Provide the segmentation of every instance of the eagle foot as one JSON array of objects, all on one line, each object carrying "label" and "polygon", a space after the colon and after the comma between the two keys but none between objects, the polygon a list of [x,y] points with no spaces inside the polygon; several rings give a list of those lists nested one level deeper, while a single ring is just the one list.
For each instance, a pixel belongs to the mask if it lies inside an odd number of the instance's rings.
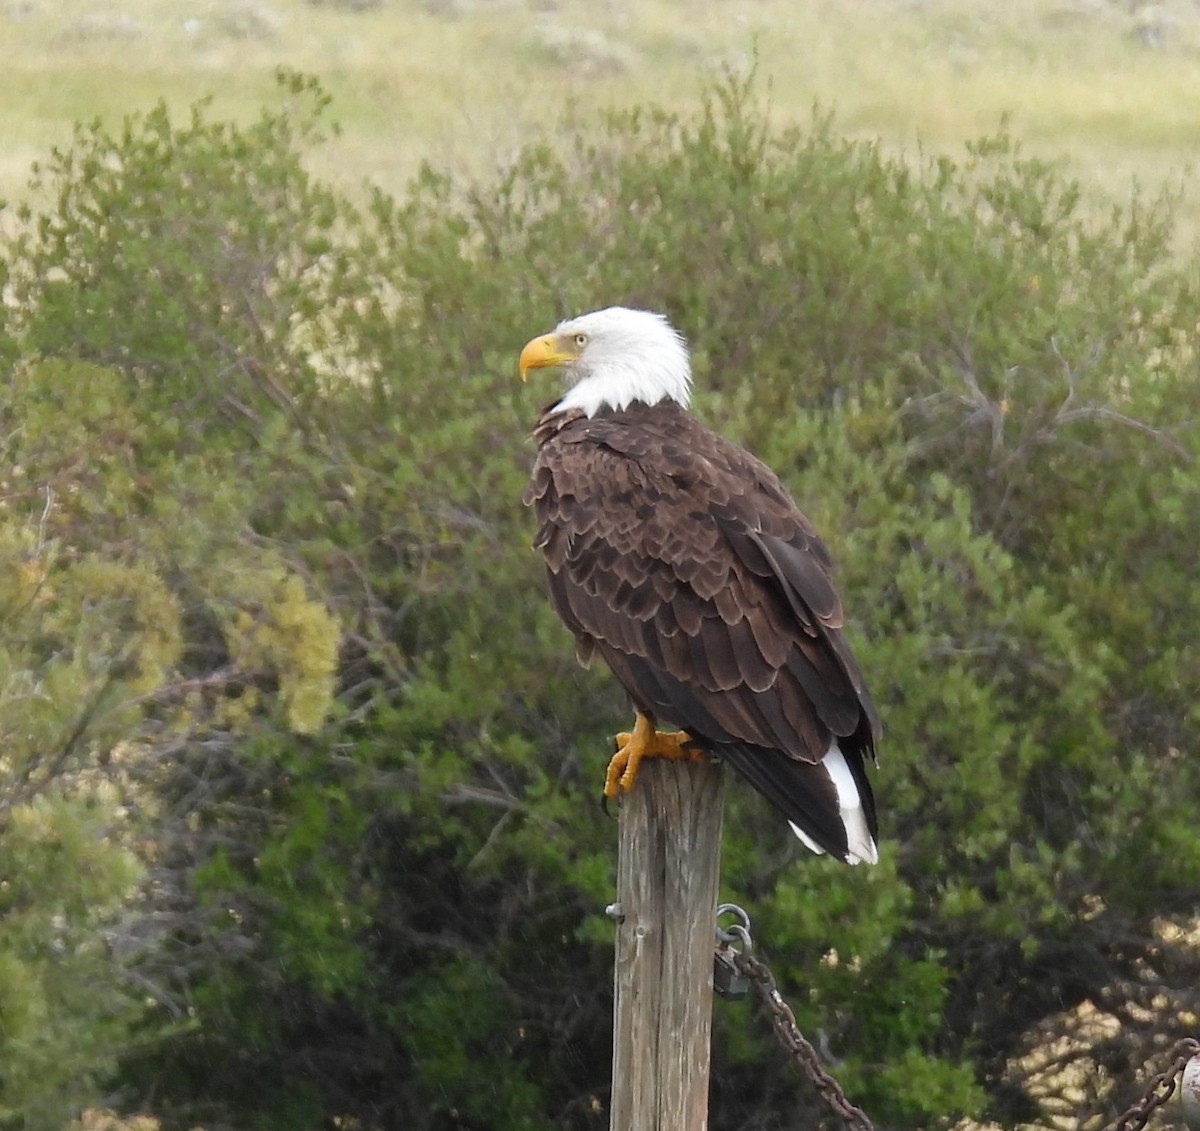
[{"label": "eagle foot", "polygon": [[638,712],[633,731],[615,735],[616,751],[608,766],[603,793],[605,801],[631,789],[634,783],[641,761],[645,758],[660,757],[674,760],[707,761],[706,755],[696,747],[690,735],[682,731],[672,732],[658,732],[648,717]]}]

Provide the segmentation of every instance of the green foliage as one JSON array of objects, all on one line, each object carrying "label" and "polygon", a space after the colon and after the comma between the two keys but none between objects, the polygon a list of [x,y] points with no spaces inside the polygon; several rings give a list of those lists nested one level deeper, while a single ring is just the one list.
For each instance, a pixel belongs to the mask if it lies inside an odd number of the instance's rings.
[{"label": "green foliage", "polygon": [[[285,76],[289,106],[245,127],[153,110],[114,134],[89,126],[40,173],[50,202],[6,249],[15,365],[0,408],[10,460],[0,531],[3,767],[32,805],[81,804],[87,788],[115,790],[138,833],[91,842],[106,877],[141,854],[141,896],[106,881],[77,925],[84,954],[117,911],[142,929],[130,958],[153,1000],[134,1048],[135,1003],[80,997],[46,1038],[77,1064],[75,1102],[124,1054],[114,1081],[173,1126],[199,1119],[248,1127],[593,1128],[606,1125],[613,829],[593,805],[605,749],[627,710],[603,672],[580,672],[544,600],[520,497],[531,454],[523,436],[538,401],[513,382],[515,350],[562,314],[618,302],[665,310],[693,340],[701,415],[776,466],[831,543],[859,654],[886,721],[877,787],[885,839],[880,866],[855,870],[807,856],[746,790],[731,789],[724,871],[807,1029],[825,1034],[848,1092],[890,1127],[921,1127],[983,1113],[1008,1126],[1032,1118],[1019,1058],[1033,1040],[1065,1031],[1079,1003],[1141,1019],[1102,1051],[1116,1091],[1085,1098],[1100,1112],[1195,1003],[1196,954],[1169,927],[1193,913],[1200,868],[1192,817],[1200,597],[1194,584],[1198,435],[1179,406],[1194,403],[1200,289],[1165,257],[1170,201],[1087,221],[1074,188],[1003,135],[970,146],[961,161],[905,162],[838,136],[829,121],[773,132],[747,84],[727,79],[694,119],[644,109],[544,140],[491,182],[470,188],[428,169],[402,201],[378,195],[362,215],[304,173],[301,149],[319,136],[324,95],[309,81]],[[764,1076],[773,1054],[741,1011],[719,1010],[714,1126],[823,1118],[797,1080]],[[3,1100],[33,1127],[58,1085]],[[31,897],[40,924],[52,917],[61,877]],[[31,967],[10,992],[34,1002],[45,976]],[[0,825],[0,845],[22,846],[14,819]]]},{"label": "green foliage", "polygon": [[104,940],[119,925],[122,912],[143,872],[134,853],[121,839],[122,818],[113,797],[102,790],[81,788],[72,796],[47,794],[5,810],[2,828],[4,862],[0,869],[0,1053],[4,1067],[0,1080],[0,1127],[58,1129],[79,1103],[92,1097],[115,1068],[120,1051],[126,1047],[144,1009]]},{"label": "green foliage", "polygon": [[329,255],[339,219],[335,197],[309,180],[294,147],[314,141],[325,96],[309,81],[282,75],[298,113],[266,115],[247,129],[207,120],[203,105],[195,106],[189,125],[177,128],[164,105],[128,119],[117,136],[97,122],[77,128],[73,144],[35,168],[34,190],[53,194],[55,207],[36,216],[22,209],[23,227],[14,242],[10,286],[16,306],[16,332],[25,350],[120,366],[145,406],[185,424],[175,442],[211,446],[230,428],[257,435],[278,411],[298,426],[312,406],[318,380],[312,353],[321,350],[320,325],[326,306],[337,306],[336,292],[323,293],[337,269]]}]

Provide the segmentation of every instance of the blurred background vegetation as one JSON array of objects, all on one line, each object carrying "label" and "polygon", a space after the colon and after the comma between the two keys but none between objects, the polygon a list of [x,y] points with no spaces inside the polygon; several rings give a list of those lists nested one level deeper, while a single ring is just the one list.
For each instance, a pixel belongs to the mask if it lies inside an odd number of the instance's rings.
[{"label": "blurred background vegetation", "polygon": [[[730,68],[744,74],[756,56],[770,84],[770,117],[778,125],[806,120],[815,102],[837,109],[839,130],[855,138],[881,139],[896,151],[959,149],[964,139],[992,132],[1006,115],[1031,154],[1063,160],[1098,204],[1122,204],[1135,180],[1153,191],[1193,160],[1200,137],[1200,11],[1188,0],[637,0],[106,0],[0,0],[0,32],[6,64],[0,71],[0,198],[24,199],[28,167],[52,143],[66,142],[75,119],[101,113],[112,123],[163,98],[176,113],[211,93],[220,114],[245,123],[256,115],[280,62],[320,76],[336,99],[343,134],[321,152],[307,155],[311,167],[360,199],[364,178],[398,193],[426,157],[459,174],[493,174],[557,120],[561,108],[629,107],[653,100],[684,112],[698,109],[704,85]],[[1191,215],[1179,218],[1189,242],[1200,230]]]},{"label": "blurred background vegetation", "polygon": [[[1102,1127],[1140,1091],[1147,1063],[1197,1026],[1199,847],[1194,828],[1200,651],[1197,276],[1178,231],[1187,209],[1175,196],[1110,187],[1115,207],[1001,130],[939,155],[861,139],[853,121],[784,111],[765,34],[757,72],[719,68],[677,105],[668,78],[655,85],[654,24],[627,25],[638,55],[595,77],[521,38],[534,62],[628,103],[606,113],[511,115],[512,148],[419,164],[416,140],[372,191],[351,130],[370,80],[331,110],[322,85],[289,71],[266,80],[271,38],[214,31],[217,16],[269,10],[213,4],[170,25],[225,60],[252,57],[235,90],[195,62],[153,72],[149,4],[115,32],[56,40],[54,50],[145,73],[133,115],[87,123],[45,149],[0,247],[0,437],[0,1128],[408,1128],[442,1131],[607,1127],[614,828],[595,803],[605,751],[628,710],[608,678],[576,669],[568,637],[548,610],[520,496],[531,457],[526,428],[552,390],[517,387],[514,353],[562,314],[618,302],[664,310],[693,341],[701,416],[777,467],[831,543],[861,659],[884,715],[881,865],[854,870],[807,855],[746,790],[730,790],[723,894],[742,903],[804,1027],[828,1047],[847,1090],[883,1126]],[[717,1004],[713,1128],[820,1126],[823,1115],[745,1005]],[[1158,48],[1137,34],[1145,11],[1081,4],[1129,58],[1184,59],[1190,25],[1155,16],[1174,37]],[[445,30],[509,26],[492,6],[405,9],[417,54],[434,67]],[[369,41],[391,7],[294,6],[275,27],[350,28]],[[45,7],[12,2],[3,18],[23,37],[48,27]],[[895,36],[914,34],[928,7],[894,7]],[[216,102],[186,106],[188,83],[221,88]],[[332,61],[332,86],[352,88],[351,62]]]}]

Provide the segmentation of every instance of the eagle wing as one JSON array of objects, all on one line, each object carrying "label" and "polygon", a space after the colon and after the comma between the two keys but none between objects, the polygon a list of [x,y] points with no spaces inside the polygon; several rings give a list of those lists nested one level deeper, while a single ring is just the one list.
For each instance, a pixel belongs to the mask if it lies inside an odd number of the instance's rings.
[{"label": "eagle wing", "polygon": [[876,821],[862,760],[873,755],[880,728],[878,716],[842,632],[843,610],[831,580],[829,552],[770,469],[748,453],[704,428],[683,412],[642,411],[576,420],[542,446],[526,496],[540,518],[536,545],[545,555],[552,603],[574,634],[583,658],[599,651],[640,710],[683,727],[703,747],[726,758],[820,846],[844,856],[845,834],[837,820],[838,791],[820,763],[836,742],[858,787],[872,835]]}]

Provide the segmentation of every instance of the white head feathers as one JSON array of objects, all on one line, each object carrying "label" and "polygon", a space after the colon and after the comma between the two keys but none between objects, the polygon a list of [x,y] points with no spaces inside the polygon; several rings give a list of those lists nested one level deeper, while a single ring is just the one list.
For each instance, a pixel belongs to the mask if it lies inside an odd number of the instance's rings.
[{"label": "white head feathers", "polygon": [[651,405],[670,398],[686,408],[690,401],[691,371],[687,348],[682,337],[661,314],[613,306],[559,323],[552,335],[575,355],[564,362],[567,390],[557,409],[579,408],[589,417],[606,407],[620,411],[636,401]]}]

